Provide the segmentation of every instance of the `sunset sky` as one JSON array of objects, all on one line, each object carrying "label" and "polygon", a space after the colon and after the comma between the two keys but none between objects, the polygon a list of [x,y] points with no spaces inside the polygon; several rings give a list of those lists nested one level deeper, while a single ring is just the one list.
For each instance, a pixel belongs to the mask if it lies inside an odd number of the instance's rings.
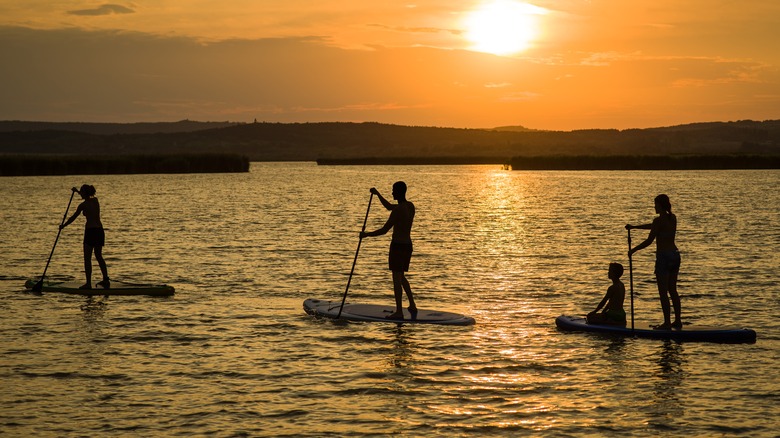
[{"label": "sunset sky", "polygon": [[773,0],[549,0],[528,2],[457,0],[406,1],[372,0],[138,0],[112,3],[72,0],[0,0],[0,120],[132,122],[191,120],[249,122],[373,121],[407,125],[486,128],[516,124],[536,129],[641,128],[704,121],[780,119],[780,2]]}]

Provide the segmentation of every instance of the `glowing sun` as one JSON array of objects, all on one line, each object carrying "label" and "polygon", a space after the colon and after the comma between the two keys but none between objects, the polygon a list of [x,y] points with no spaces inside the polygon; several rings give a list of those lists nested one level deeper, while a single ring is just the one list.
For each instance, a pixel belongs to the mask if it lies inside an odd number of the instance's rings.
[{"label": "glowing sun", "polygon": [[468,14],[465,21],[466,32],[465,37],[473,44],[469,47],[472,50],[500,55],[508,55],[524,51],[538,35],[538,16],[545,14],[547,10],[530,4],[508,0],[497,0],[490,2],[486,2]]}]

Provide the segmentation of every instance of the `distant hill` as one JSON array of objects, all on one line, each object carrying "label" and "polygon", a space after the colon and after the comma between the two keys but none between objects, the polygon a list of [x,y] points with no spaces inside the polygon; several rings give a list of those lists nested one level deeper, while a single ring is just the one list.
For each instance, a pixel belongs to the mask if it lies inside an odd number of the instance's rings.
[{"label": "distant hill", "polygon": [[497,131],[519,132],[529,132],[536,131],[538,130],[527,128],[522,126],[516,125],[518,126],[504,126],[492,128],[492,130]]},{"label": "distant hill", "polygon": [[99,155],[225,153],[244,155],[255,161],[312,161],[320,159],[416,158],[453,160],[479,156],[481,160],[495,158],[498,163],[508,162],[511,157],[551,156],[678,155],[780,154],[780,120],[699,123],[668,127],[623,130],[605,129],[566,131],[542,131],[522,129],[467,129],[392,125],[369,122],[363,123],[262,123],[192,122],[187,120],[174,123],[122,124],[19,122],[0,122],[0,154],[44,154]]}]

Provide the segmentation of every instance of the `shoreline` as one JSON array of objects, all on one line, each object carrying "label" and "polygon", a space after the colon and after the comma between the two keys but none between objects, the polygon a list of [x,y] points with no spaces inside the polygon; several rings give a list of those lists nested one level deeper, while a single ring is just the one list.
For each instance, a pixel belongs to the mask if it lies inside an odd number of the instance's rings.
[{"label": "shoreline", "polygon": [[519,170],[717,170],[740,169],[780,169],[780,155],[731,155],[727,154],[717,155],[613,155],[609,156],[571,155],[537,156],[504,158],[500,157],[372,157],[335,159],[325,158],[316,160],[318,165],[335,166],[360,165],[479,165],[492,164],[502,166],[506,169]]},{"label": "shoreline", "polygon": [[780,155],[746,155],[728,154],[716,155],[633,155],[599,156],[557,156],[515,157],[511,159],[509,163],[514,170],[708,170],[753,169],[780,169]]}]

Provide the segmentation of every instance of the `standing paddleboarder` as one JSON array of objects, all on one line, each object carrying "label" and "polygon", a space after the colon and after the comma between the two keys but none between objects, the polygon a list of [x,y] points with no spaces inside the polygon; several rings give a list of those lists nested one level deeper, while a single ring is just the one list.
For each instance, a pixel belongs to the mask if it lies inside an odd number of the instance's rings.
[{"label": "standing paddleboarder", "polygon": [[409,311],[414,319],[417,309],[409,283],[405,276],[405,272],[408,272],[413,249],[412,242],[410,235],[415,213],[415,205],[406,199],[407,185],[402,181],[397,181],[392,188],[392,197],[399,203],[393,204],[385,199],[376,188],[371,188],[370,192],[376,195],[385,208],[391,212],[387,222],[381,228],[371,232],[361,231],[360,239],[371,236],[380,236],[386,234],[392,227],[393,231],[389,252],[389,268],[392,272],[393,286],[396,305],[396,311],[385,318],[392,319],[404,319],[402,302],[403,298],[403,291],[405,291],[409,301]]},{"label": "standing paddleboarder", "polygon": [[75,213],[64,223],[60,225],[60,229],[64,228],[75,220],[82,212],[86,220],[83,245],[86,282],[80,289],[92,289],[91,277],[92,271],[92,265],[91,261],[93,250],[103,276],[103,280],[97,283],[97,286],[101,286],[105,289],[110,289],[110,281],[107,271],[107,267],[102,254],[102,249],[105,242],[105,235],[102,223],[100,217],[100,206],[96,195],[96,189],[91,185],[83,184],[80,190],[74,187],[72,191],[79,193],[84,201],[79,205]]},{"label": "standing paddleboarder", "polygon": [[[629,251],[629,257],[634,253],[650,245],[655,239],[656,243],[656,254],[655,273],[664,319],[664,323],[654,328],[664,330],[673,328],[682,329],[680,298],[677,289],[677,283],[681,260],[680,254],[676,246],[675,241],[677,226],[677,218],[672,212],[671,202],[667,195],[661,194],[656,197],[654,201],[656,214],[660,215],[649,224],[636,226],[628,224],[625,229],[649,229],[650,233],[647,239]],[[670,296],[674,310],[675,320],[671,322],[669,300]]]}]

